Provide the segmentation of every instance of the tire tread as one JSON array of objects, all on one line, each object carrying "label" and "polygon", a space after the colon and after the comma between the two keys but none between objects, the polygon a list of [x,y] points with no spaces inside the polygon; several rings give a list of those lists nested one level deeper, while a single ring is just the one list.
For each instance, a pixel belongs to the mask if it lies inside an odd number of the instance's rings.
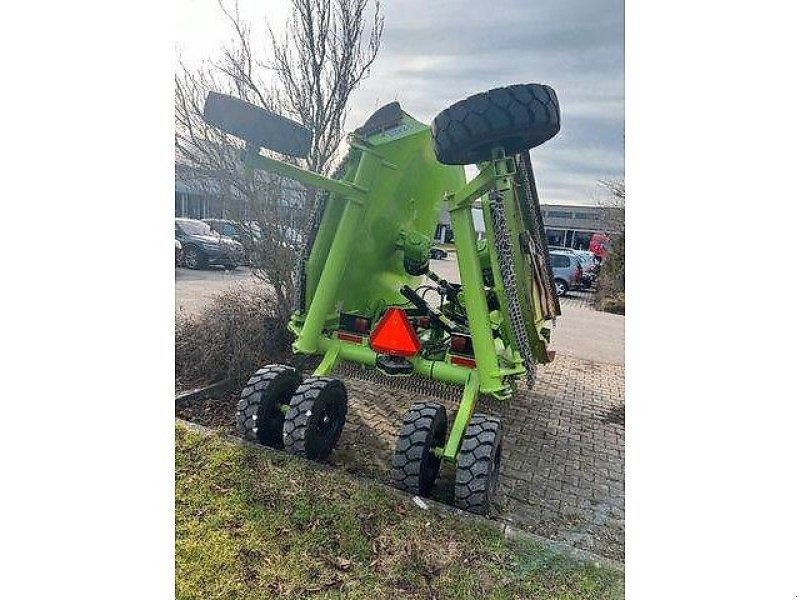
[{"label": "tire tread", "polygon": [[500,451],[501,431],[501,424],[499,419],[476,413],[471,419],[463,438],[461,448],[457,457],[455,485],[454,490],[454,502],[457,507],[478,514],[485,514],[489,510],[491,499],[488,495],[487,485],[492,476],[500,475],[493,473],[493,452]]},{"label": "tire tread", "polygon": [[262,394],[276,379],[289,373],[297,375],[296,370],[292,367],[284,365],[268,365],[258,370],[248,381],[242,390],[237,405],[235,420],[237,429],[244,439],[255,442],[259,442],[258,431],[258,413],[261,406]]},{"label": "tire tread", "polygon": [[439,162],[446,164],[471,164],[490,159],[492,145],[503,145],[508,156],[539,145],[556,135],[560,129],[560,109],[555,91],[549,86],[541,84],[516,84],[473,95],[452,105],[437,115],[431,128],[435,154]]},{"label": "tire tread", "polygon": [[427,495],[430,489],[420,489],[420,471],[424,455],[425,446],[429,436],[433,435],[438,415],[446,428],[446,410],[441,404],[432,402],[419,402],[412,405],[405,415],[399,433],[392,461],[391,480],[395,487],[411,494],[420,495]]}]

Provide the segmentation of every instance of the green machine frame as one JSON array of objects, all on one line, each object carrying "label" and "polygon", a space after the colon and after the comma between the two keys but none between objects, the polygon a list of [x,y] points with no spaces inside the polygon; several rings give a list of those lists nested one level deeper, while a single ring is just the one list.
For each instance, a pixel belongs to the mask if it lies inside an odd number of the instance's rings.
[{"label": "green machine frame", "polygon": [[[478,176],[444,197],[449,209],[470,332],[473,340],[476,369],[416,356],[410,359],[415,374],[464,387],[462,397],[445,447],[433,449],[435,453],[449,461],[454,461],[480,392],[507,400],[513,392],[513,381],[526,373],[519,352],[511,348],[499,348],[491,326],[500,320],[488,310],[481,263],[488,255],[496,282],[500,280],[498,261],[485,250],[480,256],[472,214],[473,204],[483,197],[484,212],[487,204],[485,197],[493,190],[502,194],[503,202],[511,208],[516,202],[514,178],[516,172],[514,160],[506,156],[502,148],[496,148],[493,160],[481,164]],[[339,289],[373,184],[384,170],[396,171],[397,167],[367,145],[367,141],[351,135],[350,146],[358,155],[353,181],[336,180],[260,154],[257,148],[249,148],[245,155],[246,168],[269,171],[328,192],[334,203],[340,203],[341,214],[306,315],[302,319],[296,314],[289,327],[298,337],[292,347],[296,353],[325,355],[315,372],[315,376],[330,375],[342,359],[374,367],[378,356],[369,346],[345,342],[324,331],[330,326]],[[535,325],[541,343],[537,359],[546,363],[545,340],[549,338],[540,301],[534,305]],[[487,236],[493,235],[492,227],[486,227]]]},{"label": "green machine frame", "polygon": [[[554,90],[542,84],[518,84],[471,96],[441,112],[430,127],[404,112],[396,101],[378,110],[348,138],[349,151],[335,177],[327,177],[262,153],[262,148],[299,158],[308,154],[312,133],[295,123],[229,96],[210,92],[203,114],[207,122],[247,142],[243,158],[246,173],[268,172],[320,190],[299,267],[299,295],[288,327],[294,335],[294,353],[323,356],[312,377],[304,378],[290,365],[268,365],[256,372],[242,391],[237,409],[237,424],[244,437],[317,460],[328,455],[339,437],[347,411],[346,392],[341,381],[330,377],[343,360],[378,369],[389,377],[418,376],[461,387],[461,398],[448,435],[446,409],[439,403],[421,402],[408,410],[395,450],[392,478],[404,490],[430,490],[442,460],[456,464],[456,505],[483,513],[496,485],[502,437],[499,418],[473,414],[481,393],[505,402],[513,396],[520,378],[532,379],[535,364],[550,362],[548,321],[561,312],[555,295],[528,150],[553,137],[560,130],[560,111]],[[444,209],[449,212],[461,283],[448,283],[429,270],[434,231]],[[401,322],[417,351],[382,344],[376,340],[384,323],[399,315],[392,307],[402,309]],[[434,289],[440,296],[439,308],[432,307],[417,290]],[[485,225],[485,239],[478,239],[472,215],[480,209]],[[458,474],[483,479],[475,492]],[[465,164],[477,164],[478,174],[467,182]],[[347,323],[361,322],[360,336],[348,334]],[[421,285],[422,277],[428,277],[436,286]],[[475,473],[470,466],[487,459]]]}]

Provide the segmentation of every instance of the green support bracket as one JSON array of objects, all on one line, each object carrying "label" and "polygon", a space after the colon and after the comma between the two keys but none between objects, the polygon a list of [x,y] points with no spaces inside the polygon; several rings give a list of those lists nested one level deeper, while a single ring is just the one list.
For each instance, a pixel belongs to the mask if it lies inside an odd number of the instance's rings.
[{"label": "green support bracket", "polygon": [[468,378],[465,386],[456,416],[453,422],[452,428],[444,449],[441,455],[445,460],[451,461],[455,461],[464,433],[473,413],[479,394],[479,379],[473,375]]},{"label": "green support bracket", "polygon": [[367,189],[356,184],[335,180],[305,169],[264,156],[256,150],[246,150],[244,157],[246,169],[260,169],[279,174],[315,188],[323,189],[357,203],[362,204],[367,199]]},{"label": "green support bracket", "polygon": [[331,340],[331,342],[324,354],[323,359],[313,374],[315,377],[330,375],[338,364],[342,343],[337,340]]},{"label": "green support bracket", "polygon": [[482,196],[494,187],[496,182],[496,177],[492,167],[492,163],[484,164],[478,175],[454,194],[449,195],[446,199],[449,205],[449,210],[451,213],[457,210],[465,208],[471,208],[473,202]]}]

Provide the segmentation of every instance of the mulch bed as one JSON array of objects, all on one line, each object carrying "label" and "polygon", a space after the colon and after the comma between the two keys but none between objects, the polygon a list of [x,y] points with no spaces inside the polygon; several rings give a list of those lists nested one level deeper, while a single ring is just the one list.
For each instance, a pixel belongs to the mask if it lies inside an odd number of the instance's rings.
[{"label": "mulch bed", "polygon": [[235,415],[239,394],[239,389],[216,396],[197,400],[186,400],[176,401],[175,408],[175,416],[179,418],[212,428],[224,428],[226,433],[235,434]]}]

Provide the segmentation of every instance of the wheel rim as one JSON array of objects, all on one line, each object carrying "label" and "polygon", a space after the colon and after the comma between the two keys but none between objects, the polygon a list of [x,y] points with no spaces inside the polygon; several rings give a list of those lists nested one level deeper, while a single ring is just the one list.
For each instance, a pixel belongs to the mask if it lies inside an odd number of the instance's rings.
[{"label": "wheel rim", "polygon": [[556,292],[558,295],[562,295],[566,292],[564,284],[560,282],[556,282]]},{"label": "wheel rim", "polygon": [[344,415],[340,405],[333,399],[329,399],[323,405],[313,427],[313,431],[314,437],[320,441],[320,447],[324,449],[328,449],[332,447],[338,437],[344,422]]},{"label": "wheel rim", "polygon": [[187,267],[191,268],[195,268],[198,263],[198,259],[196,251],[190,248],[186,253],[184,261]]}]

